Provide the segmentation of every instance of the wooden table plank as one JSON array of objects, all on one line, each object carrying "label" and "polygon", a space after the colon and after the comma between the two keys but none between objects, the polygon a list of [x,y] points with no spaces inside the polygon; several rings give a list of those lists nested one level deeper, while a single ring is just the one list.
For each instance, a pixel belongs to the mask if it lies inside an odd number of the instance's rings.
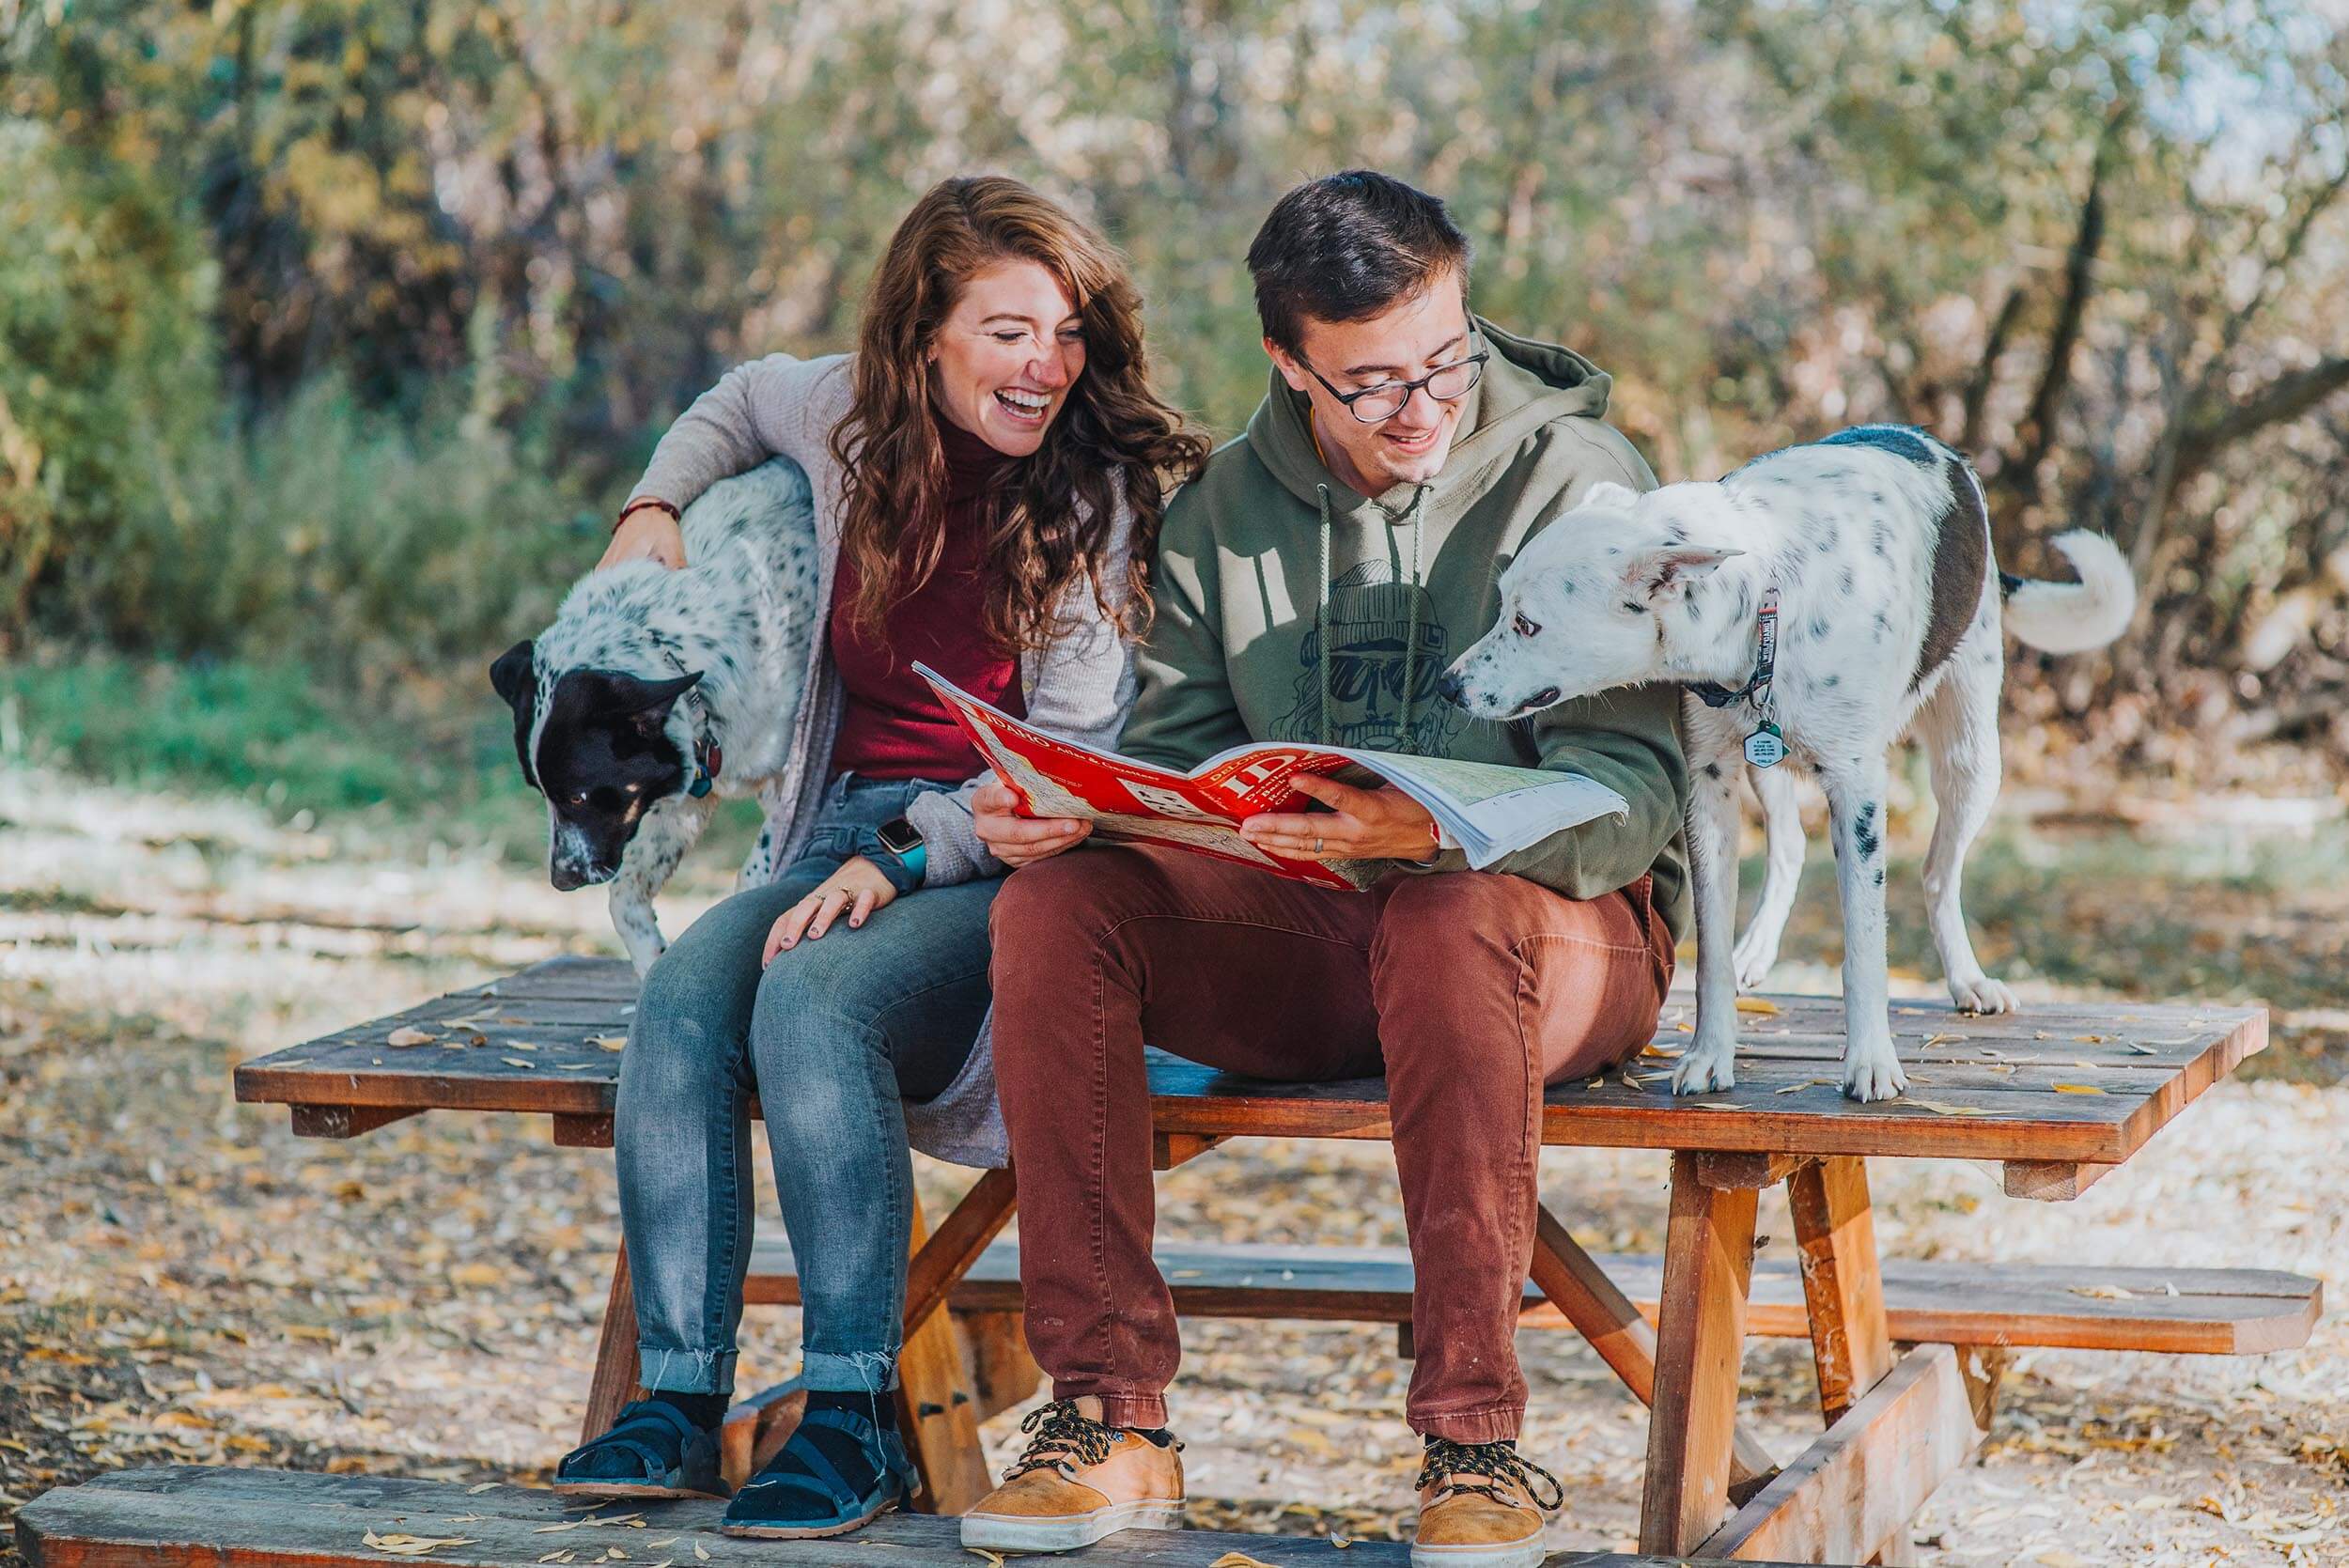
[{"label": "wooden table plank", "polygon": [[[1844,1100],[1834,1082],[1841,1009],[1833,998],[1776,998],[1777,1016],[1747,1018],[1737,1090],[1685,1098],[1668,1094],[1668,1057],[1647,1056],[1595,1086],[1562,1084],[1545,1095],[1545,1143],[1822,1155],[1897,1155],[2030,1161],[2044,1167],[2117,1164],[2266,1039],[2263,1009],[2056,1004],[1994,1018],[1971,1018],[1920,1005],[1894,1009],[1917,1087],[1903,1099],[1863,1106]],[[625,1036],[635,977],[618,961],[566,958],[241,1065],[236,1075],[241,1100],[294,1105],[548,1112],[568,1118],[575,1133],[612,1112],[619,1057],[589,1042]],[[1150,1070],[1159,1131],[1176,1137],[1267,1135],[1385,1139],[1390,1131],[1381,1080],[1298,1085],[1241,1079],[1153,1052]],[[1655,1049],[1672,1053],[1686,1044],[1676,1003],[1660,1024]],[[400,1048],[387,1044],[399,1027],[432,1032],[433,1043]],[[2063,1181],[2025,1175],[2024,1184],[2060,1195]]]},{"label": "wooden table plank", "polygon": [[[2304,1345],[2324,1305],[2321,1285],[2302,1276],[2262,1270],[2060,1267],[1891,1259],[1882,1263],[1889,1335],[1899,1342],[2242,1355]],[[1159,1244],[1157,1254],[1181,1316],[1403,1324],[1410,1318],[1413,1275],[1405,1248],[1295,1247],[1170,1241]],[[1754,1265],[1747,1320],[1749,1335],[1802,1339],[1810,1333],[1800,1269],[1786,1259],[1760,1259]],[[1017,1314],[1024,1308],[1015,1243],[992,1244],[947,1297],[958,1313]],[[800,1297],[788,1245],[775,1235],[754,1245],[745,1299],[754,1305],[798,1305]],[[1589,1259],[1652,1325],[1661,1289],[1661,1258],[1653,1254],[1600,1254]],[[1543,1330],[1575,1327],[1529,1281],[1519,1325]]]}]

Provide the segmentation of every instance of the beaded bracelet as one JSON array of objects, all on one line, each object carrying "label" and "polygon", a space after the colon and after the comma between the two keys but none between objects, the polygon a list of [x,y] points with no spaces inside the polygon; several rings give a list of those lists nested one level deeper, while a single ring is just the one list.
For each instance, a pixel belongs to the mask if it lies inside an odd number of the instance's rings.
[{"label": "beaded bracelet", "polygon": [[630,501],[624,506],[613,524],[614,534],[635,512],[646,509],[656,509],[665,512],[676,521],[681,523],[681,514],[679,508],[668,502],[653,497],[642,497]]}]

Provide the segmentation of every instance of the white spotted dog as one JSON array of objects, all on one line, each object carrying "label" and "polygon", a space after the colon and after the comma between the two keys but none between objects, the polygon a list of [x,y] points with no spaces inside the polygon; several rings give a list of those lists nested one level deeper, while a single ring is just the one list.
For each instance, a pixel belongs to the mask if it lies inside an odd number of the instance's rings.
[{"label": "white spotted dog", "polygon": [[[1500,621],[1445,673],[1443,690],[1470,714],[1505,721],[1610,687],[1664,681],[1688,684],[1683,731],[1692,780],[1688,831],[1697,929],[1697,1030],[1672,1078],[1677,1093],[1733,1087],[1737,975],[1755,980],[1774,955],[1801,857],[1801,828],[1782,756],[1816,772],[1828,800],[1844,926],[1845,1094],[1858,1100],[1887,1099],[1906,1087],[1890,1031],[1884,911],[1886,749],[1912,724],[1927,750],[1938,814],[1923,870],[1931,929],[1956,1006],[1985,1014],[2014,1009],[2014,993],[1981,969],[1960,905],[1963,858],[1991,811],[1999,780],[1998,708],[2004,666],[2000,617],[2024,644],[2063,654],[2103,646],[2127,627],[2137,597],[2124,559],[2107,538],[2076,531],[2052,540],[2080,575],[2077,583],[2029,582],[1995,570],[1983,493],[1968,464],[1947,445],[1908,427],[1870,425],[1757,458],[1719,482],[1675,484],[1643,495],[1605,482],[1532,539],[1502,573]],[[1750,763],[1766,806],[1770,873],[1749,942],[1731,947],[1738,878],[1735,777]]]},{"label": "white spotted dog", "polygon": [[799,465],[780,458],[714,485],[682,513],[686,567],[674,571],[645,559],[589,573],[568,593],[548,630],[506,651],[490,668],[492,686],[514,708],[516,748],[524,777],[547,798],[550,815],[550,880],[561,891],[610,881],[613,922],[640,975],[665,948],[652,901],[706,827],[719,800],[759,795],[769,821],[741,872],[738,887],[770,880],[780,850],[778,778],[785,766],[802,691],[817,606],[817,550],[811,487]]}]

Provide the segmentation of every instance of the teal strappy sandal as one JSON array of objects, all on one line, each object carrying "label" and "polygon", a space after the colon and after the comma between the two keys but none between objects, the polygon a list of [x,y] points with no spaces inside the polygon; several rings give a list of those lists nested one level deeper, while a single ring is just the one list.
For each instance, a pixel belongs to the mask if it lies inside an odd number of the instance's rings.
[{"label": "teal strappy sandal", "polygon": [[562,1495],[616,1498],[697,1498],[725,1499],[730,1494],[720,1470],[718,1435],[696,1428],[685,1415],[668,1404],[646,1400],[624,1405],[611,1429],[566,1455],[557,1467],[552,1490]]},{"label": "teal strappy sandal", "polygon": [[[765,1469],[743,1484],[723,1516],[719,1529],[731,1536],[769,1539],[804,1539],[839,1535],[855,1529],[919,1494],[922,1484],[899,1433],[881,1430],[870,1418],[848,1410],[820,1409],[808,1412],[787,1443]],[[802,1438],[809,1428],[821,1426],[846,1433],[859,1443],[878,1479],[870,1491],[860,1496],[815,1444]]]}]

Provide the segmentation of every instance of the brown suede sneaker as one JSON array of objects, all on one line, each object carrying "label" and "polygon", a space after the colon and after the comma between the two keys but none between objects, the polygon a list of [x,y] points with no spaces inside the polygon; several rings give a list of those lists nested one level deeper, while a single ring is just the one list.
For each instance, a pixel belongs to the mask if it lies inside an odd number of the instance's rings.
[{"label": "brown suede sneaker", "polygon": [[1181,1527],[1185,1488],[1178,1444],[1170,1437],[1160,1444],[1136,1431],[1102,1425],[1098,1400],[1088,1398],[1050,1403],[1030,1413],[1020,1424],[1034,1436],[1024,1455],[1005,1472],[1003,1483],[961,1517],[960,1539],[963,1546],[1006,1552],[1057,1552],[1088,1545],[1124,1529]]},{"label": "brown suede sneaker", "polygon": [[[1563,1490],[1553,1475],[1520,1457],[1511,1443],[1465,1444],[1439,1438],[1429,1441],[1417,1483],[1421,1498],[1420,1521],[1410,1555],[1414,1568],[1537,1568],[1546,1557],[1543,1513],[1563,1506]],[[1535,1477],[1550,1494],[1545,1500],[1535,1488]]]}]

